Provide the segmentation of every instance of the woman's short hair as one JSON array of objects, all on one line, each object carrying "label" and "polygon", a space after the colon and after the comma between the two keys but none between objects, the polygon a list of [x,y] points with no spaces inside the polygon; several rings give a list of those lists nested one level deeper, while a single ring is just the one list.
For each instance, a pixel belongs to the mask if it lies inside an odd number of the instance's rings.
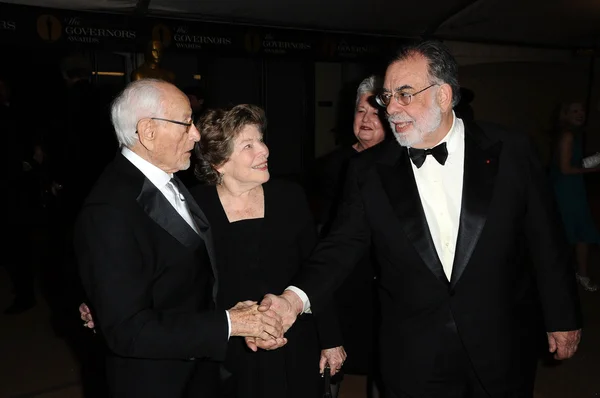
[{"label": "woman's short hair", "polygon": [[357,89],[357,93],[355,103],[355,110],[357,109],[360,102],[361,97],[366,94],[377,95],[383,86],[383,80],[380,76],[372,75],[362,80]]},{"label": "woman's short hair", "polygon": [[266,127],[266,119],[264,111],[258,106],[250,104],[241,104],[229,109],[208,109],[195,124],[202,137],[194,149],[198,161],[195,170],[196,177],[208,184],[214,185],[221,183],[221,176],[216,168],[227,162],[233,150],[233,142],[246,125],[255,125],[262,134]]}]

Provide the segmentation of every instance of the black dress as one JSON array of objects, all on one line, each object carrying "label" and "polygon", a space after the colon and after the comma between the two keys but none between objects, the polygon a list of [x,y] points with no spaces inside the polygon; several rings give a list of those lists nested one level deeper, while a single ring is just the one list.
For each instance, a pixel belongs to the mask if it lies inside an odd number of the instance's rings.
[{"label": "black dress", "polygon": [[[281,181],[274,181],[263,184],[265,200],[265,218],[229,222],[214,186],[198,186],[192,190],[194,196],[208,218],[213,232],[219,282],[217,299],[218,307],[225,309],[230,308],[240,301],[249,300],[260,301],[266,293],[279,293],[283,291],[310,253],[316,241],[316,232],[303,191],[298,185]],[[229,342],[227,358],[225,364],[224,397],[247,398],[302,398],[319,397],[320,385],[319,365],[320,349],[342,345],[341,336],[334,318],[326,316],[318,320],[312,315],[302,315],[286,334],[289,343],[279,350],[251,352],[242,338],[232,337]]]}]

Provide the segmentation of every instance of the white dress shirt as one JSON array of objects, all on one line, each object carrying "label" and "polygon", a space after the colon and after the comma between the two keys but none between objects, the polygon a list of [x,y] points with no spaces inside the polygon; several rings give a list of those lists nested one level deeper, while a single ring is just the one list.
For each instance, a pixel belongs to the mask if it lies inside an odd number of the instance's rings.
[{"label": "white dress shirt", "polygon": [[427,156],[422,166],[418,168],[411,162],[412,167],[421,202],[434,245],[448,280],[451,278],[460,218],[464,168],[464,125],[462,120],[453,115],[453,123],[451,128],[439,144],[446,142],[448,155],[445,165],[441,165],[433,156]]},{"label": "white dress shirt", "polygon": [[[178,189],[171,181],[173,174],[167,173],[144,159],[134,152],[124,146],[121,151],[122,155],[132,163],[135,167],[139,169],[152,184],[156,186],[178,213],[190,226],[198,235],[198,229],[185,202]],[[230,336],[231,330],[231,322],[229,313],[225,310],[228,323],[228,337]]]},{"label": "white dress shirt", "polygon": [[[418,169],[411,161],[411,164],[422,205],[436,251],[441,262],[446,276],[450,280],[452,272],[460,219],[464,170],[465,137],[464,122],[453,113],[453,123],[449,131],[438,144],[446,142],[448,155],[445,165],[440,165],[433,156],[427,156],[422,166]],[[310,301],[305,292],[294,286],[290,286],[285,290],[291,290],[299,296],[303,304],[303,312],[310,312]]]}]

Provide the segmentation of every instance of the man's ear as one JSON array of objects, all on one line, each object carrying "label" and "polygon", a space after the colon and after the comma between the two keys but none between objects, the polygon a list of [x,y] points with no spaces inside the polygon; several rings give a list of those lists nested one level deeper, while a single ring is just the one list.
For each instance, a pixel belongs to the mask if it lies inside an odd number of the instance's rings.
[{"label": "man's ear", "polygon": [[156,125],[153,120],[148,118],[145,118],[138,121],[137,126],[138,139],[143,146],[151,150],[156,134],[155,129]]},{"label": "man's ear", "polygon": [[453,98],[451,85],[447,84],[442,84],[439,89],[437,98],[438,104],[443,112],[447,112],[452,109],[452,98]]}]

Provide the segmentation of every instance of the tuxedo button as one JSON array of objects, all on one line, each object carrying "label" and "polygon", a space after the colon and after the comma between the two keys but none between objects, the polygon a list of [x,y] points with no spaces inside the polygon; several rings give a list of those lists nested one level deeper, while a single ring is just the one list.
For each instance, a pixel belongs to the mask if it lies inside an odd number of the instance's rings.
[{"label": "tuxedo button", "polygon": [[454,289],[450,289],[449,292],[450,297],[453,297],[455,295],[455,291]]},{"label": "tuxedo button", "polygon": [[191,361],[195,361],[196,358],[192,357],[188,359]]}]

